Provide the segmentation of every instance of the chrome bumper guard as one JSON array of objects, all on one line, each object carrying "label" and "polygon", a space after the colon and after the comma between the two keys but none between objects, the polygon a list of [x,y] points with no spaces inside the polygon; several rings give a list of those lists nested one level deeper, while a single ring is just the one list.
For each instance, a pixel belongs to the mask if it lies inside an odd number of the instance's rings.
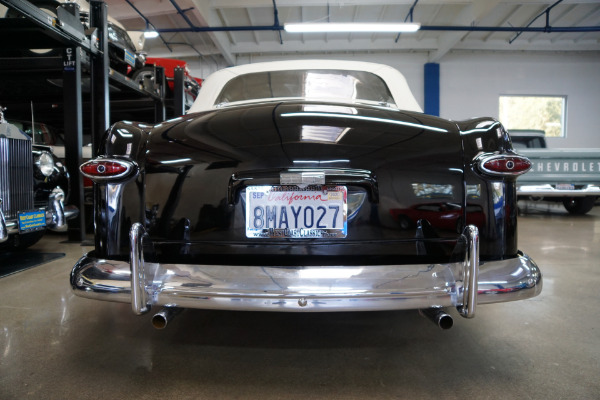
[{"label": "chrome bumper guard", "polygon": [[341,266],[337,267],[321,266],[276,267],[224,265],[161,264],[145,262],[142,249],[144,240],[149,240],[141,224],[134,224],[130,232],[131,250],[131,262],[99,259],[86,255],[78,261],[71,273],[71,284],[75,294],[85,298],[131,303],[133,312],[139,315],[149,311],[152,306],[163,306],[187,308],[260,311],[295,311],[300,312],[420,309],[434,307],[456,307],[462,316],[470,318],[475,315],[476,305],[525,299],[538,295],[543,287],[541,273],[534,261],[524,254],[507,260],[479,263],[479,239],[477,227],[468,226],[463,233],[468,243],[465,261],[445,264]]}]

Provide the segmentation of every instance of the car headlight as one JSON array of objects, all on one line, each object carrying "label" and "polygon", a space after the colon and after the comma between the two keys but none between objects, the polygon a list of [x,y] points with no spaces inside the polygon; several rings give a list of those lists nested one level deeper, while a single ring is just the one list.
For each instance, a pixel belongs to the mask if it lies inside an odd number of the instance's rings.
[{"label": "car headlight", "polygon": [[35,164],[39,169],[44,176],[50,176],[53,172],[54,166],[54,162],[53,158],[51,154],[45,151],[44,151],[35,159]]}]

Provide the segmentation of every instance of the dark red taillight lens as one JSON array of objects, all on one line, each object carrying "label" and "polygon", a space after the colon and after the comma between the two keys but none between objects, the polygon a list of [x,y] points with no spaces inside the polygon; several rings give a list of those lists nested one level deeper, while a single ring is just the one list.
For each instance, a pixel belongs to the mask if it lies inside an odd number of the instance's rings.
[{"label": "dark red taillight lens", "polygon": [[513,155],[492,155],[494,156],[485,157],[479,161],[479,165],[481,170],[486,173],[494,175],[515,176],[525,173],[530,169],[532,165],[529,159],[525,157]]},{"label": "dark red taillight lens", "polygon": [[103,159],[99,159],[91,160],[81,165],[80,170],[84,177],[88,178],[94,181],[98,181],[119,179],[129,176],[134,170],[135,165],[133,162],[129,161],[110,159]]}]

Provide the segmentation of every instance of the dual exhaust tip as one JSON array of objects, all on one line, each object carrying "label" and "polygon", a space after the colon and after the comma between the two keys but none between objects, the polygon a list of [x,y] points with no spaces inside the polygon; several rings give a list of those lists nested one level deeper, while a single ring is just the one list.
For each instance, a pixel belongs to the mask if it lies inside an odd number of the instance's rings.
[{"label": "dual exhaust tip", "polygon": [[[427,309],[420,309],[418,313],[430,320],[440,328],[440,329],[445,330],[452,328],[454,319],[441,308],[431,308]],[[184,309],[177,307],[164,307],[162,310],[154,315],[151,321],[155,329],[165,329],[170,321]]]}]

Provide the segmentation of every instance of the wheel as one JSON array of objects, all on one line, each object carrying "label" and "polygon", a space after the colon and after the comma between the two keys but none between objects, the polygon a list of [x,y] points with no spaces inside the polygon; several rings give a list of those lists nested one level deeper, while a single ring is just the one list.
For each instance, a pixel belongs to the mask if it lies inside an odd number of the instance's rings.
[{"label": "wheel", "polygon": [[[57,17],[57,9],[61,2],[54,0],[30,0],[31,3],[52,17]],[[62,49],[27,49],[22,51],[24,55],[29,56],[54,56],[62,54]],[[23,17],[21,13],[14,9],[8,8],[5,14],[5,18],[18,18]]]},{"label": "wheel", "polygon": [[595,201],[595,197],[591,197],[576,197],[568,198],[563,200],[563,204],[567,211],[572,214],[577,215],[583,215],[590,211],[594,206]]},{"label": "wheel", "polygon": [[23,234],[19,234],[11,235],[6,242],[2,243],[0,246],[1,249],[16,251],[22,251],[35,244],[41,239],[45,232],[45,230],[44,230]]},{"label": "wheel", "polygon": [[404,216],[399,216],[398,218],[398,222],[402,230],[406,230],[412,227],[412,222],[408,217]]},{"label": "wheel", "polygon": [[[154,91],[155,83],[155,70],[153,66],[146,66],[136,71],[133,75],[132,80],[139,85],[143,87],[148,91]],[[145,81],[150,81],[150,87],[146,87]]]}]

